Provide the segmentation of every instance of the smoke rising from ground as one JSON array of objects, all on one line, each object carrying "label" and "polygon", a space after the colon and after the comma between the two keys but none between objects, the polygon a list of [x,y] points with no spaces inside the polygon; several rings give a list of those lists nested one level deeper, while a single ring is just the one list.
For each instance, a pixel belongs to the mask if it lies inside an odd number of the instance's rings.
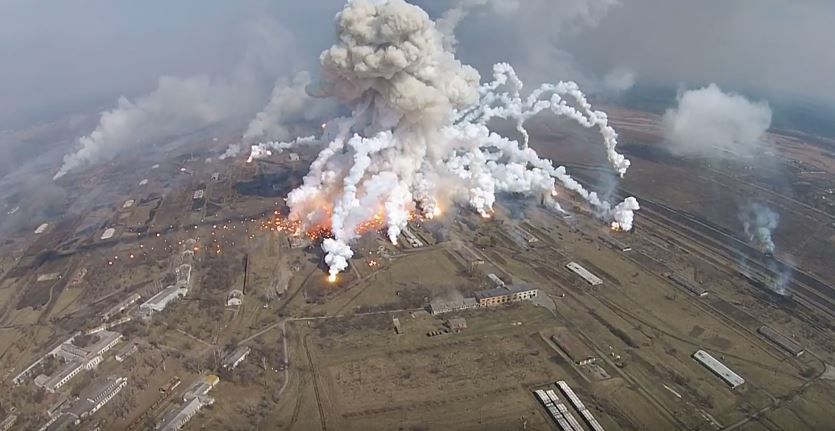
[{"label": "smoke rising from ground", "polygon": [[249,100],[241,97],[242,87],[222,78],[211,78],[207,76],[197,76],[187,78],[161,77],[156,90],[133,101],[123,97],[118,100],[116,108],[102,113],[99,124],[93,132],[80,138],[78,150],[66,156],[54,179],[60,178],[72,170],[107,161],[123,152],[151,145],[163,138],[189,132],[239,114]]},{"label": "smoke rising from ground", "polygon": [[[571,178],[564,168],[538,156],[529,146],[524,121],[544,111],[568,118],[583,127],[599,130],[607,156],[614,170],[623,176],[631,163],[616,151],[617,137],[605,113],[594,110],[575,82],[545,84],[524,95],[523,84],[512,67],[502,62],[493,66],[493,81],[481,84],[478,72],[455,58],[450,40],[420,8],[400,0],[374,1],[356,0],[348,3],[336,18],[337,42],[320,55],[323,82],[316,84],[317,95],[333,97],[352,108],[352,117],[334,119],[327,127],[334,136],[312,164],[302,186],[289,193],[290,218],[301,221],[304,227],[319,226],[329,228],[333,235],[322,243],[332,278],[347,268],[353,253],[349,245],[369,221],[384,225],[393,244],[414,213],[430,219],[455,202],[465,203],[486,218],[490,218],[497,193],[506,192],[535,197],[544,204],[561,210],[554,199],[556,180],[588,202],[616,228],[629,230],[639,204],[631,197],[616,205],[603,200]],[[521,143],[491,132],[487,125],[493,119],[512,120],[523,139]],[[252,146],[251,158],[268,157],[270,148],[281,149],[294,146],[291,142]]]},{"label": "smoke rising from ground", "polygon": [[766,102],[753,102],[738,94],[723,92],[716,84],[711,84],[706,87],[687,91],[679,96],[677,108],[669,109],[664,115],[665,138],[671,143],[671,150],[684,154],[713,157],[728,157],[749,156],[757,153],[765,144],[763,137],[771,122],[771,110]]},{"label": "smoke rising from ground", "polygon": [[772,237],[772,233],[777,227],[779,223],[779,214],[767,206],[757,202],[752,202],[743,206],[738,214],[738,219],[742,224],[744,233],[748,240],[764,252],[773,253],[775,249],[775,244]]},{"label": "smoke rising from ground", "polygon": [[320,119],[332,115],[335,110],[335,104],[328,99],[314,98],[308,95],[306,89],[311,82],[310,74],[305,70],[295,75],[292,80],[281,78],[276,82],[269,101],[265,108],[254,117],[247,127],[243,135],[243,141],[248,144],[256,140],[288,140],[299,135],[299,131],[294,129],[303,128]]},{"label": "smoke rising from ground", "polygon": [[142,150],[166,138],[188,133],[203,127],[234,118],[251,114],[262,98],[263,82],[267,77],[288,66],[286,61],[276,60],[291,51],[292,37],[282,26],[266,17],[251,23],[246,32],[247,48],[239,64],[227,75],[198,75],[189,77],[161,76],[154,91],[131,100],[126,97],[119,97],[115,108],[102,113],[97,127],[87,135],[78,139],[78,148],[64,157],[63,163],[53,178],[57,180],[73,170],[108,161],[121,153]]}]

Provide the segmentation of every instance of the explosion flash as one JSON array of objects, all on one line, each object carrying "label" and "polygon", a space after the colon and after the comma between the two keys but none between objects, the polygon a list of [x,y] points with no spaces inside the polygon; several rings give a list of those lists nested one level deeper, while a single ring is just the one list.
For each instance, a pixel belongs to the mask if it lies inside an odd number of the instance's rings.
[{"label": "explosion flash", "polygon": [[[485,218],[491,218],[497,193],[502,192],[542,197],[542,203],[562,212],[555,198],[557,182],[589,203],[597,215],[623,230],[630,230],[638,203],[632,196],[613,206],[569,176],[564,168],[542,158],[528,145],[529,138],[524,121],[544,111],[571,119],[583,127],[599,130],[610,165],[622,177],[631,163],[616,150],[617,135],[604,112],[594,110],[575,82],[544,84],[523,97],[523,84],[511,66],[502,62],[493,67],[493,81],[479,85],[480,77],[476,70],[460,62],[443,42],[444,37],[425,11],[402,0],[353,0],[336,16],[337,42],[321,54],[322,82],[315,85],[317,95],[333,97],[352,108],[352,116],[325,122],[320,142],[327,142],[311,165],[302,185],[290,192],[286,201],[291,210],[287,220],[297,232],[308,232],[312,229],[328,233],[322,244],[331,279],[347,268],[353,252],[349,244],[364,231],[383,229],[393,244],[412,217],[430,219],[440,214],[439,206],[466,203]],[[279,151],[317,141],[309,137],[289,142],[269,142],[252,146],[250,160],[265,157]],[[487,125],[493,119],[512,120],[523,139],[521,143],[491,131]]]}]

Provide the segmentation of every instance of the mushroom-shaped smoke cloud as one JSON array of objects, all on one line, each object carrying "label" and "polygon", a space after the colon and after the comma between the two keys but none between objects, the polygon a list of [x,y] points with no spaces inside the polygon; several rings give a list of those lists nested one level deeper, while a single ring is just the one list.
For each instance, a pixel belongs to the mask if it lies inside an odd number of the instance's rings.
[{"label": "mushroom-shaped smoke cloud", "polygon": [[[457,60],[435,24],[423,10],[402,0],[375,1],[353,0],[336,17],[337,42],[320,55],[323,80],[317,87],[321,95],[335,97],[352,108],[352,116],[329,122],[331,140],[314,161],[302,185],[289,194],[290,217],[307,226],[326,226],[334,235],[322,244],[332,277],[346,268],[352,255],[350,244],[367,220],[382,220],[391,242],[395,242],[413,210],[430,219],[436,212],[442,195],[470,205],[485,217],[490,217],[497,192],[510,192],[541,197],[546,204],[559,209],[554,199],[556,181],[588,201],[600,215],[616,222],[621,229],[630,230],[637,201],[631,197],[613,207],[570,177],[563,166],[556,166],[529,147],[524,121],[543,111],[573,119],[582,126],[600,131],[609,162],[622,177],[630,163],[616,151],[617,137],[603,112],[594,110],[574,82],[545,84],[523,97],[522,85],[511,66],[501,63],[494,66],[494,80],[479,86],[479,73]],[[496,118],[513,121],[524,139],[521,143],[489,131],[487,122]],[[293,144],[253,145],[252,158],[265,157],[270,149],[282,149]]]}]

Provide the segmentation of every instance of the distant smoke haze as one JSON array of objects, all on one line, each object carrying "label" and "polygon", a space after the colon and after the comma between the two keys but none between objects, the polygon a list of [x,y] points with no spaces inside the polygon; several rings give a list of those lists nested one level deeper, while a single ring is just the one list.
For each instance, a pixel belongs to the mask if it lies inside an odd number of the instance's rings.
[{"label": "distant smoke haze", "polygon": [[269,102],[262,111],[257,114],[248,125],[243,135],[244,142],[249,143],[259,140],[288,140],[297,136],[299,131],[293,128],[304,127],[306,123],[332,116],[337,106],[332,100],[312,97],[307,94],[307,88],[311,83],[311,77],[309,72],[303,71],[295,75],[292,80],[284,78],[279,79],[274,86]]},{"label": "distant smoke haze", "polygon": [[763,137],[771,122],[772,114],[767,103],[751,101],[739,94],[722,91],[715,83],[705,87],[686,91],[679,95],[677,107],[667,110],[663,117],[665,135],[672,151],[684,154],[713,157],[733,157],[753,155],[765,145]]},{"label": "distant smoke haze", "polygon": [[613,92],[623,92],[633,87],[636,83],[637,75],[634,70],[626,67],[619,67],[612,70],[605,75],[603,81],[603,85],[606,90]]},{"label": "distant smoke haze", "polygon": [[97,127],[87,135],[78,139],[77,149],[66,156],[54,179],[61,178],[72,170],[107,161],[124,152],[140,151],[162,139],[190,132],[206,126],[254,112],[263,97],[265,77],[287,67],[287,60],[283,63],[274,59],[291,51],[292,36],[279,25],[266,19],[253,22],[247,33],[249,40],[243,59],[229,75],[210,76],[202,75],[187,77],[164,76],[160,78],[154,91],[131,100],[120,96],[114,108],[102,113]]}]

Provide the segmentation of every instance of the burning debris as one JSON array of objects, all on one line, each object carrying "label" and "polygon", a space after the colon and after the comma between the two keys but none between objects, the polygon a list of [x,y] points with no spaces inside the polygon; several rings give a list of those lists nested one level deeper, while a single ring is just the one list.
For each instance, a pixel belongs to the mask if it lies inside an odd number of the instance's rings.
[{"label": "burning debris", "polygon": [[[338,42],[320,55],[323,81],[310,86],[312,94],[335,98],[352,108],[352,117],[337,118],[325,124],[322,140],[328,143],[313,162],[303,184],[288,195],[289,221],[298,224],[298,231],[329,230],[332,236],[322,242],[332,279],[347,267],[353,252],[349,244],[366,228],[386,228],[387,235],[394,244],[414,212],[428,219],[452,201],[466,202],[485,218],[491,217],[497,192],[543,197],[543,204],[562,211],[554,198],[556,181],[585,199],[601,217],[613,222],[612,227],[629,231],[638,202],[632,196],[614,206],[567,175],[566,169],[538,156],[528,145],[529,137],[523,122],[544,111],[570,118],[584,127],[599,129],[609,162],[622,177],[631,163],[616,151],[617,137],[604,112],[594,110],[573,81],[542,85],[523,98],[522,83],[511,66],[502,62],[493,67],[493,81],[479,86],[479,72],[457,60],[436,25],[422,9],[400,0],[378,2],[350,1],[336,17]],[[249,159],[257,159],[310,141],[305,138],[292,142],[253,145]],[[493,119],[512,120],[523,139],[521,143],[492,132],[487,125]]]}]

